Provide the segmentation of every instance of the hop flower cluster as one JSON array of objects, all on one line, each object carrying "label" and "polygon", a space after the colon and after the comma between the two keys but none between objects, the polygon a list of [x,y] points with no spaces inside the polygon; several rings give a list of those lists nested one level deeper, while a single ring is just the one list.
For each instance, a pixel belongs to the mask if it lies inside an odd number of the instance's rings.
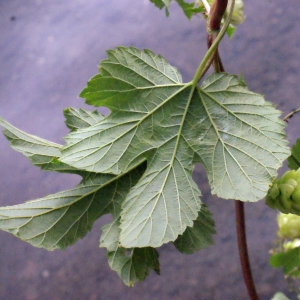
[{"label": "hop flower cluster", "polygon": [[282,238],[292,240],[285,243],[284,244],[284,249],[288,250],[300,246],[300,216],[299,216],[292,214],[287,214],[279,213],[277,217],[278,229],[277,235]]},{"label": "hop flower cluster", "polygon": [[[242,0],[236,0],[235,3],[231,18],[231,24],[236,25],[238,25],[244,22],[246,18],[244,12],[244,4]],[[226,11],[226,15],[228,12],[229,11]]]},{"label": "hop flower cluster", "polygon": [[290,214],[300,215],[300,167],[297,171],[293,170],[288,171],[280,178],[275,180],[269,190],[266,199],[266,204],[273,209],[277,209],[283,213],[286,214],[292,213]]}]

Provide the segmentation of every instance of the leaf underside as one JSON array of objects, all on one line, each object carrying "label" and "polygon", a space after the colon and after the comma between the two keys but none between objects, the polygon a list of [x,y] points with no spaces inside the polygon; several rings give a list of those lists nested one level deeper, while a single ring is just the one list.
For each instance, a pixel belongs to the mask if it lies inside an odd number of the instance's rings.
[{"label": "leaf underside", "polygon": [[0,208],[0,229],[7,231],[32,244],[49,250],[66,247],[85,235],[91,228],[96,219],[107,213],[113,214],[113,221],[102,228],[100,247],[106,247],[110,265],[128,286],[145,278],[151,269],[159,273],[158,253],[154,249],[171,240],[181,253],[192,253],[211,244],[214,232],[214,223],[206,206],[200,202],[201,193],[191,176],[196,163],[202,163],[206,169],[212,192],[223,198],[255,202],[264,197],[283,160],[289,155],[284,132],[285,123],[279,119],[280,113],[271,103],[265,101],[261,95],[250,92],[243,81],[236,76],[223,73],[210,75],[199,88],[194,82],[182,83],[180,72],[161,57],[148,50],[139,51],[135,48],[120,47],[107,52],[108,58],[101,62],[98,75],[94,76],[80,95],[90,105],[107,107],[112,112],[107,117],[91,112],[69,108],[65,110],[66,124],[71,132],[65,139],[67,145],[61,146],[25,133],[0,118],[0,123],[13,148],[28,157],[34,165],[46,170],[79,174],[84,178],[76,188],[22,204]]}]

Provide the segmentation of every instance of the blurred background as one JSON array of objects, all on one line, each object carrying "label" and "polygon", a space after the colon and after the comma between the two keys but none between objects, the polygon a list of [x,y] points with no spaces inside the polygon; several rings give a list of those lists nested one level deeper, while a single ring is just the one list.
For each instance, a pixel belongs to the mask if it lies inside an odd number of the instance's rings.
[{"label": "blurred background", "polygon": [[[171,6],[169,19],[148,0],[96,0],[84,1],[0,0],[0,115],[17,127],[27,132],[58,143],[64,144],[62,137],[69,132],[65,126],[62,110],[67,107],[88,107],[77,96],[85,86],[88,79],[97,73],[97,65],[106,55],[105,50],[121,45],[148,48],[163,56],[180,70],[185,80],[190,80],[206,50],[205,21],[199,16],[189,22],[176,4]],[[0,232],[0,299],[6,300],[65,299],[78,299],[99,300],[106,299],[215,300],[248,299],[242,276],[236,244],[234,201],[221,200],[211,195],[203,169],[197,165],[194,176],[203,194],[203,201],[208,204],[215,218],[218,234],[214,237],[215,245],[191,255],[183,255],[176,251],[173,245],[164,245],[160,250],[161,276],[151,273],[145,282],[137,284],[132,288],[126,287],[108,265],[104,249],[98,248],[101,225],[108,220],[109,216],[96,222],[91,232],[83,239],[63,252],[59,250],[51,252],[33,247],[4,232]],[[226,37],[219,48],[227,72],[243,75],[250,89],[265,95],[266,99],[274,102],[285,114],[300,106],[300,34],[300,2],[296,0],[255,0],[251,1],[245,0],[246,23],[240,25],[231,41]],[[38,168],[31,166],[26,158],[10,149],[8,141],[1,134],[0,139],[0,205],[12,205],[74,187],[81,179],[76,176],[41,172]],[[262,300],[269,300],[278,289],[290,295],[281,270],[274,270],[268,265],[269,253],[276,235],[276,213],[269,209],[261,202],[246,205],[247,229],[250,256],[255,283]],[[290,122],[286,132],[292,144],[300,134],[299,129],[300,116],[296,115]]]}]

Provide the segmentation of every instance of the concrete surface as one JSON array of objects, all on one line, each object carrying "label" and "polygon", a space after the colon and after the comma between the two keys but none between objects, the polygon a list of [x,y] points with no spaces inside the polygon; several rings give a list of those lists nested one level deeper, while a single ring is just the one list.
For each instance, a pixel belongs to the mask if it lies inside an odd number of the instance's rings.
[{"label": "concrete surface", "polygon": [[[199,16],[189,23],[175,4],[171,9],[171,16],[167,18],[147,0],[98,0],[82,1],[0,0],[0,115],[16,126],[28,132],[59,143],[63,143],[62,137],[67,133],[62,112],[67,106],[86,107],[77,96],[89,78],[96,73],[99,61],[105,58],[105,50],[120,45],[148,48],[163,55],[168,61],[179,68],[187,81],[191,78],[206,50],[205,23]],[[216,220],[218,233],[215,237],[215,245],[192,255],[182,255],[171,245],[165,245],[160,249],[161,277],[152,273],[145,282],[130,289],[123,285],[115,273],[109,269],[104,250],[98,248],[99,230],[105,220],[97,221],[93,229],[85,238],[63,252],[58,250],[51,252],[35,248],[4,232],[0,232],[0,300],[34,300],[39,299],[104,300],[108,299],[175,300],[243,300],[248,298],[241,274],[236,244],[233,202],[221,200],[211,196],[202,167],[196,167],[195,178]],[[239,27],[233,40],[226,38],[221,44],[221,54],[227,72],[243,74],[250,88],[265,95],[267,100],[274,101],[285,114],[299,106],[300,84],[300,36],[300,2],[296,0],[245,1],[247,21]],[[4,137],[0,135],[0,205],[10,205],[19,203],[75,186],[79,180],[77,176],[59,175],[40,171],[29,163],[26,158],[10,149]],[[272,246],[276,230],[275,213],[268,209],[262,202],[246,205],[249,247],[255,281],[262,300],[267,300],[278,290],[289,292],[281,272],[270,268],[268,264],[268,251]],[[289,140],[294,141],[299,134],[300,115],[291,120],[288,130]]]}]

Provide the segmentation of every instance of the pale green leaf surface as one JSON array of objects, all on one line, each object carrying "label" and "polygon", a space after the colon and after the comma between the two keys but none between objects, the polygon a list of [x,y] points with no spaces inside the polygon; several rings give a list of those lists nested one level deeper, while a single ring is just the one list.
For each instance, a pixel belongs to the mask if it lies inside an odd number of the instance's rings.
[{"label": "pale green leaf surface", "polygon": [[280,113],[271,103],[265,101],[262,96],[249,91],[243,82],[235,76],[224,73],[214,74],[207,78],[200,88],[190,83],[182,84],[180,73],[160,56],[156,56],[149,50],[140,51],[134,48],[119,47],[114,51],[108,51],[108,59],[101,62],[99,74],[92,78],[81,94],[88,104],[108,107],[112,113],[98,124],[69,134],[66,138],[67,143],[62,150],[62,162],[88,171],[120,174],[141,161],[147,160],[147,169],[137,184],[131,189],[124,202],[121,217],[121,234],[120,241],[123,247],[157,247],[166,242],[173,241],[189,227],[193,227],[193,222],[198,216],[201,204],[199,197],[200,193],[191,176],[195,162],[202,162],[207,171],[212,192],[223,198],[245,201],[258,201],[266,195],[270,183],[277,174],[277,170],[289,153],[284,131],[285,124],[279,119]]},{"label": "pale green leaf surface", "polygon": [[85,236],[87,232],[91,229],[94,222],[103,215],[117,210],[116,206],[120,206],[131,186],[135,184],[144,170],[144,165],[126,174],[118,177],[108,174],[91,174],[82,181],[76,188],[22,204],[13,206],[9,206],[0,208],[0,229],[7,231],[37,247],[41,247],[50,250],[57,248],[63,249]]},{"label": "pale green leaf surface", "polygon": [[290,158],[289,156],[288,160],[288,166],[290,169],[297,170],[300,166],[300,138],[298,138],[295,144],[292,146]]},{"label": "pale green leaf surface", "polygon": [[64,115],[66,119],[66,121],[65,122],[67,126],[71,131],[75,131],[79,129],[86,128],[88,127],[96,124],[103,120],[104,116],[100,114],[96,110],[91,112],[83,109],[79,109],[71,108],[71,107],[64,110]]},{"label": "pale green leaf surface", "polygon": [[212,235],[216,233],[215,228],[215,224],[207,207],[203,204],[199,213],[198,218],[194,222],[193,227],[187,227],[184,233],[177,238],[174,242],[174,244],[178,251],[187,254],[191,254],[202,249],[207,247],[213,244]]}]

